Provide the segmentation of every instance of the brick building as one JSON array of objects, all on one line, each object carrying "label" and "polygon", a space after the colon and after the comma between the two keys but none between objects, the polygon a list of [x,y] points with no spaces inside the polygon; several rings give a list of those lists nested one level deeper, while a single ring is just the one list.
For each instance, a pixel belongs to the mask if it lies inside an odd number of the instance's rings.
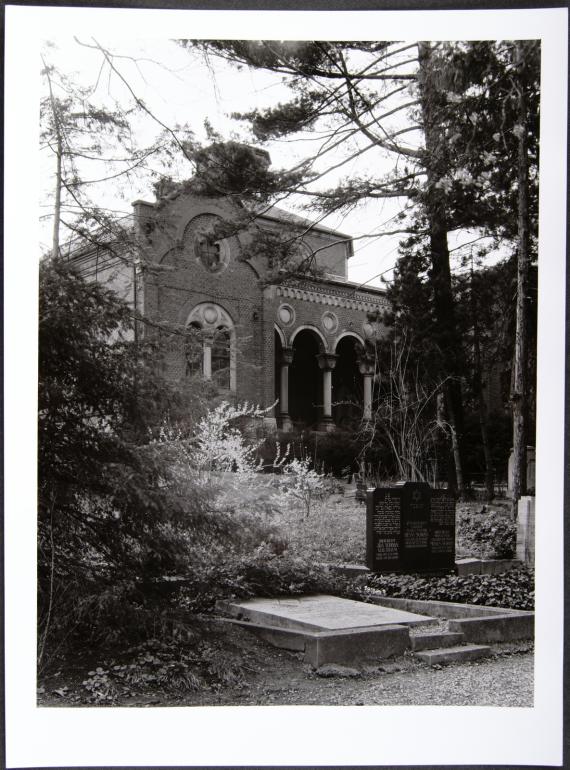
[{"label": "brick building", "polygon": [[361,287],[347,280],[347,263],[353,252],[351,238],[273,207],[251,218],[255,228],[274,232],[286,230],[299,242],[299,254],[312,255],[318,272],[312,277],[282,277],[271,273],[270,257],[248,256],[248,232],[215,240],[211,233],[219,223],[231,221],[237,214],[236,204],[226,199],[201,198],[181,189],[152,203],[137,200],[133,205],[133,237],[129,259],[122,258],[115,249],[89,248],[73,258],[84,274],[111,286],[151,322],[143,329],[177,329],[176,344],[169,346],[164,356],[164,374],[175,380],[198,375],[212,381],[226,398],[240,402],[247,401],[265,408],[277,402],[267,418],[270,425],[286,431],[295,426],[329,431],[336,425],[351,425],[370,415],[374,374],[373,341],[383,331],[380,324],[371,322],[369,316],[388,307],[383,291]]}]

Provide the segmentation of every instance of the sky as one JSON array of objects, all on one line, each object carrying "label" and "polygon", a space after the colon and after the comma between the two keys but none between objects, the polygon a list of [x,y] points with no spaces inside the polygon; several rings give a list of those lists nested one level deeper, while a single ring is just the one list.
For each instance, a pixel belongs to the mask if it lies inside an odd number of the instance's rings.
[{"label": "sky", "polygon": [[[187,124],[197,140],[207,142],[205,120],[224,138],[256,143],[245,122],[231,118],[234,113],[266,108],[288,99],[290,95],[280,75],[244,67],[239,69],[213,55],[207,59],[198,51],[184,49],[173,40],[141,37],[108,40],[100,36],[95,38],[87,33],[74,36],[52,36],[44,41],[43,56],[46,63],[54,66],[53,87],[60,94],[58,71],[74,83],[93,90],[92,100],[112,109],[117,103],[123,107],[133,104],[133,93],[146,104],[156,120],[144,114],[131,116],[133,130],[142,144],[150,142],[162,128],[157,121],[172,128]],[[369,201],[348,212],[327,216],[321,223],[354,237],[354,255],[349,261],[349,280],[372,286],[381,286],[381,275],[389,281],[398,255],[398,243],[405,235],[382,235],[401,227],[393,219],[406,207],[406,200],[401,198]],[[110,181],[90,188],[100,206],[121,216],[130,213],[130,203],[136,199],[153,200],[151,174],[138,171],[127,180]],[[329,171],[341,157],[337,151],[329,152],[321,162],[320,169],[328,172],[321,183],[324,188],[354,174],[382,174],[394,170],[394,157],[387,152],[374,150],[335,170]],[[285,138],[267,143],[274,168],[292,168],[319,145],[319,134],[312,133],[306,137]],[[41,244],[43,251],[50,246],[53,209],[54,155],[48,145],[41,149],[42,213]],[[192,175],[190,165],[180,152],[168,170],[155,161],[148,164],[149,168],[172,175],[173,179],[182,180]],[[305,210],[306,198],[298,197],[279,204],[312,220],[321,215]],[[129,87],[103,63],[96,41],[115,55],[114,63]],[[97,163],[84,161],[82,169],[83,178],[94,179],[109,176]],[[451,249],[474,239],[475,233],[450,234]],[[422,133],[414,132],[401,138],[400,143],[417,148]],[[407,88],[391,105],[414,98]],[[452,265],[459,266],[461,251],[452,252]],[[393,119],[393,126],[400,127],[403,119],[400,114]],[[413,48],[401,55],[407,59],[416,55]],[[47,97],[47,83],[44,79],[42,89]],[[412,72],[415,65],[409,64],[404,69]],[[114,172],[123,166],[113,166]]]}]

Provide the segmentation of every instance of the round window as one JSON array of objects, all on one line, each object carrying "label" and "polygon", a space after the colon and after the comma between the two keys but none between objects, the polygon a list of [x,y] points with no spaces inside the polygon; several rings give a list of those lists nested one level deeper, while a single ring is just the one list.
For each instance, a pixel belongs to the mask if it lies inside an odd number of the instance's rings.
[{"label": "round window", "polygon": [[294,310],[290,305],[286,304],[281,304],[278,309],[277,314],[277,318],[280,323],[285,326],[289,326],[294,322],[295,318],[295,314]]},{"label": "round window", "polygon": [[228,265],[230,256],[228,243],[227,239],[217,239],[215,233],[216,225],[220,222],[220,218],[214,215],[204,214],[196,217],[187,225],[184,235],[185,244],[189,242],[198,261],[211,273],[219,273]]}]

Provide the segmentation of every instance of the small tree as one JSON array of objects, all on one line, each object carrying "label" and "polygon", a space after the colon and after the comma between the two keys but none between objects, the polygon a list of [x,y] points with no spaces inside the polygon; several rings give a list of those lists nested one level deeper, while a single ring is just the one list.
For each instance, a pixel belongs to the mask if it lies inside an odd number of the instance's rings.
[{"label": "small tree", "polygon": [[380,442],[389,448],[394,467],[400,480],[423,481],[434,481],[437,440],[444,425],[438,415],[438,396],[441,392],[442,382],[432,382],[411,354],[410,344],[405,337],[395,337],[390,345],[381,345],[379,359],[382,363],[378,393],[371,421],[365,429],[369,437],[364,452]]},{"label": "small tree", "polygon": [[302,506],[305,518],[309,517],[313,502],[321,497],[325,490],[322,475],[318,473],[311,466],[311,462],[308,458],[300,459],[294,458],[283,466],[283,474],[280,481],[280,503],[296,502]]}]

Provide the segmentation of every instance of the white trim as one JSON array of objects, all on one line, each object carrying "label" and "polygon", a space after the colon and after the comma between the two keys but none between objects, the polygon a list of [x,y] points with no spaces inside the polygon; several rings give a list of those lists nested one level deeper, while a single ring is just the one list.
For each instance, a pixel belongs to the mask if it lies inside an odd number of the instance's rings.
[{"label": "white trim", "polygon": [[287,347],[287,343],[286,338],[284,333],[279,326],[275,323],[274,326],[274,330],[278,333],[282,346],[283,347]]}]

